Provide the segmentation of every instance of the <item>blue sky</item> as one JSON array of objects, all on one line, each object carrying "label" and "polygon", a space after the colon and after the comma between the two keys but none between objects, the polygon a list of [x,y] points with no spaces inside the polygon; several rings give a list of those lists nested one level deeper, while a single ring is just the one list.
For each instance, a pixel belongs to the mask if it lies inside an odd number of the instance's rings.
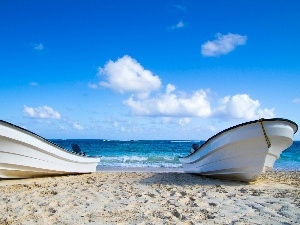
[{"label": "blue sky", "polygon": [[[295,0],[286,1],[282,0],[264,1],[253,0],[237,1],[223,1],[219,0],[205,1],[174,0],[128,1],[113,0],[109,1],[92,0],[84,1],[39,1],[3,0],[0,4],[0,30],[0,98],[1,104],[0,119],[21,126],[46,138],[69,138],[132,139],[149,139],[204,140],[222,130],[234,125],[251,120],[276,117],[286,118],[300,124],[300,90],[300,4]],[[295,140],[300,140],[300,132],[295,135]]]}]

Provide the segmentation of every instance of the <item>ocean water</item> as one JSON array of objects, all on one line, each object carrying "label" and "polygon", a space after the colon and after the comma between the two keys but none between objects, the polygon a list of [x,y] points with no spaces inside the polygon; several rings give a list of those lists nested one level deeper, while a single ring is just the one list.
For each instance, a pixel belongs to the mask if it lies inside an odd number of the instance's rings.
[{"label": "ocean water", "polygon": [[[50,141],[66,149],[70,150],[73,143],[78,144],[82,151],[86,152],[87,155],[94,156],[101,156],[101,160],[99,166],[103,167],[134,168],[177,168],[181,167],[178,157],[188,155],[191,147],[194,142],[200,144],[205,141],[183,141],[161,140],[152,140],[154,141],[142,140],[136,141],[130,140],[126,141],[114,140],[88,139],[67,139],[65,140],[55,139]],[[280,155],[280,158],[275,162],[274,169],[277,170],[300,170],[300,141],[294,141],[292,145]]]}]

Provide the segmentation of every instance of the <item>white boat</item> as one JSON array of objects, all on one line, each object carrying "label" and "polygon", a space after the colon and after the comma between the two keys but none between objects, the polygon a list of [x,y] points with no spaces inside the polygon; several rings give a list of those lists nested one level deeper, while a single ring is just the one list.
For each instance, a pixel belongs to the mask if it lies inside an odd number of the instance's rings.
[{"label": "white boat", "polygon": [[62,148],[51,142],[27,130],[4,121],[0,120],[0,178],[25,178],[56,175],[88,173],[96,171],[96,167],[100,161],[100,157],[88,157],[79,153],[75,154],[67,150]]},{"label": "white boat", "polygon": [[261,119],[240,124],[229,128],[220,132],[209,139],[200,146],[194,145],[191,150],[191,154],[185,157],[179,158],[185,172],[199,174],[224,179],[236,180],[248,182],[253,181],[262,173],[272,170],[274,163],[279,157],[282,151],[288,148],[293,142],[293,137],[299,128],[296,123],[287,119],[277,118],[272,119]]}]

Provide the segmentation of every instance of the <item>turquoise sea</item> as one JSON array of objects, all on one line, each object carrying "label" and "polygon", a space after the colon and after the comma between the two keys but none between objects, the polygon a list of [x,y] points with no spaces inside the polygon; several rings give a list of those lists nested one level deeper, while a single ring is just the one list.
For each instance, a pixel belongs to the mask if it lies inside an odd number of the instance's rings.
[{"label": "turquoise sea", "polygon": [[[178,158],[180,156],[184,156],[188,155],[192,144],[196,143],[200,144],[204,141],[197,141],[193,140],[189,141],[159,140],[140,140],[136,141],[132,140],[123,141],[119,140],[84,139],[67,139],[65,140],[55,139],[50,141],[66,149],[71,150],[72,148],[72,144],[78,144],[82,151],[86,152],[87,155],[94,156],[101,156],[99,167],[110,168],[110,167],[119,168],[146,168],[151,170],[151,168],[179,168],[181,165]],[[300,170],[300,141],[294,141],[291,147],[284,151],[274,165],[274,170]]]}]

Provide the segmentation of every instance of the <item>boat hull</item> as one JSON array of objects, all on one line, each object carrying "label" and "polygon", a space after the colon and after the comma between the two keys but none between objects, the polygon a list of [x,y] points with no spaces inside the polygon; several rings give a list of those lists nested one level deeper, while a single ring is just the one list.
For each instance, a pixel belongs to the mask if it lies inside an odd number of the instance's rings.
[{"label": "boat hull", "polygon": [[96,157],[87,157],[74,154],[64,149],[29,131],[4,121],[0,121],[0,178],[25,178],[56,175],[69,174],[88,173],[96,171],[96,167],[100,161],[100,158]]},{"label": "boat hull", "polygon": [[[288,120],[276,118],[277,119],[267,119],[262,121],[258,120],[242,124],[225,130],[212,137],[207,141],[194,153],[186,157],[179,158],[185,172],[194,173],[220,178],[243,181],[249,182],[255,180],[261,173],[272,170],[274,163],[279,157],[282,151],[288,148],[293,143],[293,135],[298,129],[297,124]],[[270,146],[268,146],[268,141],[270,142]]]}]

